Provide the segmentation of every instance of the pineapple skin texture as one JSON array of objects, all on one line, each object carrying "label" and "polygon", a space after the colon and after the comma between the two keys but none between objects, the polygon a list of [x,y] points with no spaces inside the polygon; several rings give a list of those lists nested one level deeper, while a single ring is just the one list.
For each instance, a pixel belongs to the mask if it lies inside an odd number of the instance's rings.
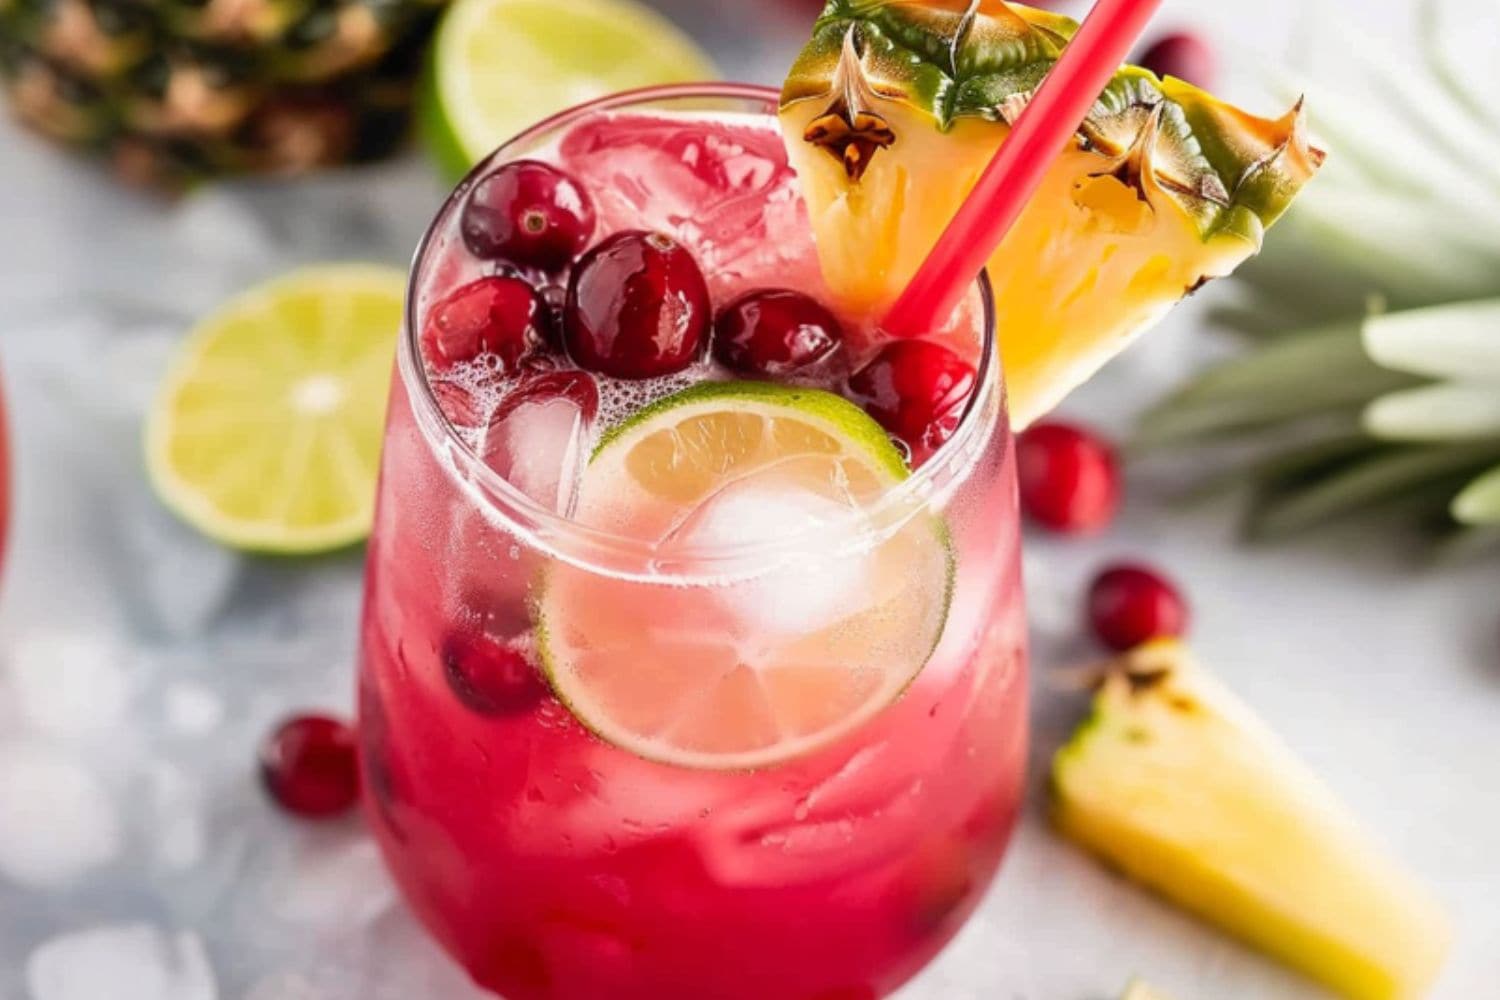
[{"label": "pineapple skin texture", "polygon": [[[988,265],[998,304],[997,333],[1007,377],[1012,421],[1022,428],[1051,408],[1186,294],[1233,269],[1259,250],[1264,233],[1321,165],[1322,154],[1309,145],[1300,106],[1278,120],[1260,119],[1223,104],[1188,84],[1127,66],[1118,73]],[[883,313],[915,272],[1077,26],[1067,17],[997,0],[983,0],[971,18],[968,3],[955,0],[831,0],[782,88],[781,117],[790,158],[802,181],[826,279],[845,310],[874,317]],[[887,127],[892,142],[860,153],[856,177],[841,143],[846,131],[874,121]]]},{"label": "pineapple skin texture", "polygon": [[1351,1000],[1413,1000],[1426,994],[1447,955],[1452,935],[1447,916],[1426,890],[1378,849],[1332,795],[1242,703],[1194,663],[1182,644],[1164,640],[1128,654],[1096,695],[1093,712],[1053,760],[1053,821],[1061,832],[1122,873]]},{"label": "pineapple skin texture", "polygon": [[0,92],[18,120],[54,142],[107,160],[122,179],[141,186],[172,190],[218,175],[244,173],[292,174],[315,168],[378,158],[395,148],[405,132],[421,46],[443,0],[0,0]]}]

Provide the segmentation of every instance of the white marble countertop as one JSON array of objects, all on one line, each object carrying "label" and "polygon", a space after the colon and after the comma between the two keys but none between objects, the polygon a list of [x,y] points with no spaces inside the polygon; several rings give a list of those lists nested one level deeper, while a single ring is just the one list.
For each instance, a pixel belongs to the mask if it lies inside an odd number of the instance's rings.
[{"label": "white marble countertop", "polygon": [[[0,1000],[467,1000],[474,996],[397,907],[371,846],[351,828],[311,829],[282,820],[264,805],[249,773],[256,739],[291,706],[348,707],[358,595],[358,555],[294,562],[239,558],[196,537],[160,510],[142,481],[137,424],[169,350],[192,317],[237,288],[302,261],[353,256],[403,263],[442,192],[420,158],[295,185],[248,184],[209,190],[172,206],[130,195],[0,123],[0,355],[16,441],[17,510],[0,603]],[[1028,557],[1036,638],[1035,776],[1076,719],[1077,700],[1048,689],[1048,670],[1077,654],[1070,638],[1079,589],[1097,564],[1114,555],[1144,554],[1182,578],[1197,605],[1195,640],[1202,653],[1452,907],[1461,937],[1435,997],[1462,1000],[1500,996],[1500,563],[1425,572],[1395,549],[1346,531],[1293,548],[1239,548],[1227,504],[1183,511],[1164,505],[1157,483],[1136,479],[1123,517],[1107,536],[1081,544],[1033,538]],[[1107,1000],[1138,973],[1185,1000],[1313,1000],[1324,995],[1107,873],[1047,832],[1039,781],[1000,881],[957,943],[902,996],[908,1000]],[[1113,423],[1148,402],[1209,348],[1190,307],[1069,402],[1069,412]],[[1178,0],[1161,21],[1206,24],[1222,42],[1274,54],[1293,29],[1297,0],[1219,6]],[[667,3],[719,52],[729,73],[772,80],[788,36],[751,33],[693,0]],[[1399,0],[1340,0],[1383,34],[1400,36]],[[26,967],[75,970],[80,991],[31,996]]]}]

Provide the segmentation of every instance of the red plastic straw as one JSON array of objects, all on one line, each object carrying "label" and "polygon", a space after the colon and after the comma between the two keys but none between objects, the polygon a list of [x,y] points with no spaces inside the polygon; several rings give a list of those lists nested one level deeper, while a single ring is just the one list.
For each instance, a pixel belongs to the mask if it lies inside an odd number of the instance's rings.
[{"label": "red plastic straw", "polygon": [[928,333],[952,313],[1035,192],[1052,161],[1070,139],[1125,58],[1161,0],[1098,0],[1020,116],[990,163],[886,318],[885,328],[896,335],[915,336]]}]

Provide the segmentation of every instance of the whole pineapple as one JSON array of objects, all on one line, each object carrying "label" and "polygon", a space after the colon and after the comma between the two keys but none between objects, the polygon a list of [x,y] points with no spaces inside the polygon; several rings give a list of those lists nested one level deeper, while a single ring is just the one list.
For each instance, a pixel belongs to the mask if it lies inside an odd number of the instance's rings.
[{"label": "whole pineapple", "polygon": [[230,173],[291,173],[329,164],[375,158],[390,149],[403,133],[420,49],[441,0],[0,0],[0,81],[19,120],[57,141],[102,155],[129,181],[155,186],[178,186],[196,179]]},{"label": "whole pineapple", "polygon": [[[1425,64],[1393,70],[1402,60],[1345,24],[1325,28],[1350,39],[1336,84],[1293,78],[1287,85],[1308,92],[1318,115],[1312,123],[1331,152],[1328,168],[1289,220],[1268,241],[1265,254],[1240,272],[1240,302],[1220,309],[1217,318],[1244,339],[1249,350],[1200,374],[1145,415],[1139,433],[1141,446],[1238,445],[1225,454],[1250,455],[1223,470],[1215,482],[1248,484],[1253,494],[1247,526],[1253,537],[1283,537],[1359,513],[1383,514],[1390,522],[1431,531],[1440,556],[1500,547],[1500,125],[1487,89],[1455,53],[1479,3],[1429,0],[1422,5]],[[1401,101],[1361,97],[1399,74]]]}]

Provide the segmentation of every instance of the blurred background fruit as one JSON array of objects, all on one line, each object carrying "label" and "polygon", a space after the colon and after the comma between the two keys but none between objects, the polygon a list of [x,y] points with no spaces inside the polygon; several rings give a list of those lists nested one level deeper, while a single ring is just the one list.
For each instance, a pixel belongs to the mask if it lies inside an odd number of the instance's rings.
[{"label": "blurred background fruit", "polygon": [[403,134],[421,50],[441,0],[42,0],[0,0],[0,81],[15,114],[29,126],[68,146],[100,154],[128,181],[156,186],[178,186],[198,178],[233,173],[292,173],[331,164],[376,158],[390,150]]},{"label": "blurred background fruit", "polygon": [[[1268,238],[1264,254],[1239,272],[1240,297],[1212,313],[1244,346],[1244,351],[1198,375],[1144,415],[1137,445],[1150,450],[1203,445],[1197,466],[1214,470],[1204,485],[1245,485],[1252,495],[1246,528],[1254,538],[1278,538],[1372,512],[1424,539],[1437,554],[1467,554],[1500,544],[1500,230],[1484,221],[1500,218],[1500,124],[1492,108],[1491,66],[1460,56],[1468,22],[1445,16],[1452,3],[1426,2],[1416,56],[1394,52],[1346,21],[1312,31],[1346,39],[1337,52],[1323,51],[1306,74],[1283,73],[1283,94],[1307,93],[1314,131],[1330,150],[1329,165],[1288,223]],[[1402,80],[1399,99],[1378,98],[1394,76]]]},{"label": "blurred background fruit", "polygon": [[569,107],[614,92],[652,85],[707,80],[718,77],[714,64],[696,43],[667,17],[633,0],[457,0],[439,26],[421,99],[423,136],[444,171],[455,181],[504,141],[533,124]]}]

